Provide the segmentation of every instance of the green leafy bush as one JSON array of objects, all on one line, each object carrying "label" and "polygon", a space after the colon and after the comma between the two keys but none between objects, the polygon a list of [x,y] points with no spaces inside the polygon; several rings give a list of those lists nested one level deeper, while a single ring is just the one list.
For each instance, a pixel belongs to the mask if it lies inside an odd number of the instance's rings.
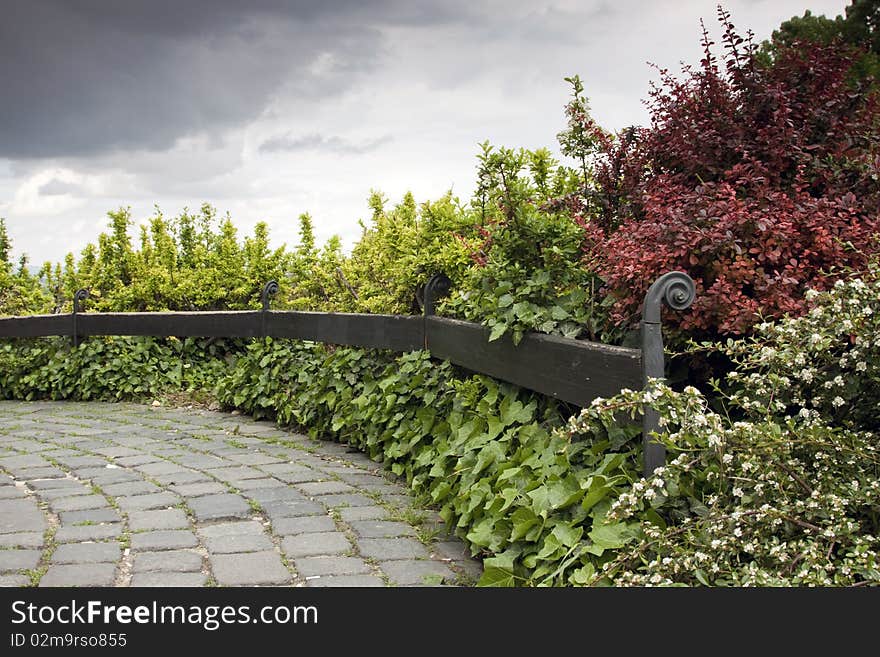
[{"label": "green leafy bush", "polygon": [[453,288],[452,296],[442,309],[461,318],[482,323],[491,329],[490,341],[509,333],[517,344],[526,331],[534,331],[576,337],[611,339],[607,322],[608,308],[596,295],[602,283],[581,261],[585,244],[583,228],[566,206],[555,201],[556,197],[573,191],[580,182],[577,173],[555,162],[546,150],[530,151],[491,147],[483,143],[478,174],[479,185],[472,204],[472,223],[476,226],[475,237],[467,242],[473,264]]},{"label": "green leafy bush", "polygon": [[0,399],[64,399],[97,400],[149,399],[170,391],[206,389],[227,366],[228,345],[221,347],[209,341],[166,339],[147,337],[91,337],[74,348],[68,338],[24,339],[0,343]]}]

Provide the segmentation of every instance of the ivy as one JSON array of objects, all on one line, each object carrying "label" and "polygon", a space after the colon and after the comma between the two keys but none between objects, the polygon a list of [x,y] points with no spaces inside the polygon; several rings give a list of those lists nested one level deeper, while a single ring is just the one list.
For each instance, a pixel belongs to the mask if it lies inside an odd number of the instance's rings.
[{"label": "ivy", "polygon": [[171,391],[196,391],[205,389],[228,367],[226,357],[234,342],[201,341],[139,337],[91,337],[74,348],[68,338],[22,339],[0,343],[0,398],[7,399],[147,400]]},{"label": "ivy", "polygon": [[575,442],[560,431],[566,422],[561,409],[553,400],[483,376],[470,375],[445,362],[433,361],[425,351],[397,356],[384,352],[269,339],[253,343],[228,375],[219,381],[216,391],[219,399],[226,405],[304,427],[314,436],[332,436],[359,448],[403,478],[427,502],[437,507],[444,520],[472,546],[472,552],[487,559],[482,585],[546,585],[575,584],[581,568],[603,558],[606,550],[629,540],[634,534],[621,531],[617,524],[604,529],[604,518],[613,499],[638,476],[637,446],[630,440],[639,433],[635,425],[620,426],[611,412],[598,415],[596,432]]}]

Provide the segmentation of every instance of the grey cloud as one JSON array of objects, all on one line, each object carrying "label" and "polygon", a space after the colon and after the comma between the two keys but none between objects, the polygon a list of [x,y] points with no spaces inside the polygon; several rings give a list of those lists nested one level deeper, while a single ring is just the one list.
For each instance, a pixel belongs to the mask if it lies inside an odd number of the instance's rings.
[{"label": "grey cloud", "polygon": [[38,191],[40,195],[47,196],[76,195],[82,192],[82,187],[79,185],[62,181],[57,179],[53,179],[40,187]]},{"label": "grey cloud", "polygon": [[323,151],[343,155],[357,155],[371,152],[392,141],[392,135],[385,135],[381,137],[363,142],[356,143],[337,136],[326,137],[316,133],[298,137],[294,137],[290,133],[270,138],[260,144],[258,151],[265,153],[313,151]]},{"label": "grey cloud", "polygon": [[[168,149],[179,138],[191,135],[216,135],[259,117],[283,83],[293,79],[296,93],[306,100],[328,98],[345,90],[357,76],[376,68],[383,54],[381,25],[436,24],[466,19],[467,13],[453,3],[408,2],[401,0],[365,3],[357,0],[323,3],[304,0],[125,0],[42,0],[4,0],[0,32],[0,157],[15,159],[86,156],[116,151]],[[333,69],[315,74],[310,67],[319,55],[332,54]]]}]

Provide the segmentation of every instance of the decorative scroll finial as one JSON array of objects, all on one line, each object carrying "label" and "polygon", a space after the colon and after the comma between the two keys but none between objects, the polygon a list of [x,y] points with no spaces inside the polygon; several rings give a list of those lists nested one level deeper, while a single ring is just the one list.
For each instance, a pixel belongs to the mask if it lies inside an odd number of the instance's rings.
[{"label": "decorative scroll finial", "polygon": [[424,316],[435,315],[435,305],[436,299],[446,295],[451,290],[452,282],[448,276],[441,272],[435,274],[429,279],[424,288]]},{"label": "decorative scroll finial", "polygon": [[79,288],[75,293],[73,299],[73,312],[78,313],[82,312],[82,302],[86,300],[89,296],[89,290],[86,288]]},{"label": "decorative scroll finial", "polygon": [[261,295],[262,309],[264,312],[269,310],[271,297],[275,296],[279,290],[279,286],[277,282],[272,280],[265,284]]},{"label": "decorative scroll finial", "polygon": [[74,348],[79,346],[80,339],[77,320],[77,315],[82,312],[82,302],[86,300],[89,296],[89,291],[85,288],[80,288],[75,293],[73,297],[72,328],[71,326],[72,337],[72,341]]},{"label": "decorative scroll finial", "polygon": [[690,276],[683,272],[675,271],[664,274],[651,285],[646,295],[643,310],[643,321],[650,323],[660,323],[661,306],[663,302],[675,310],[684,310],[690,307],[696,297],[696,287]]},{"label": "decorative scroll finial", "polygon": [[[661,327],[661,307],[664,302],[670,307],[676,310],[684,310],[690,307],[696,297],[696,288],[693,280],[686,273],[675,271],[664,274],[651,285],[646,295],[643,307],[641,329],[641,340],[643,383],[646,387],[651,379],[662,379],[665,375],[664,351]],[[643,414],[644,476],[648,477],[665,462],[665,447],[651,438],[651,433],[660,433],[659,415],[655,409],[646,407]]]}]

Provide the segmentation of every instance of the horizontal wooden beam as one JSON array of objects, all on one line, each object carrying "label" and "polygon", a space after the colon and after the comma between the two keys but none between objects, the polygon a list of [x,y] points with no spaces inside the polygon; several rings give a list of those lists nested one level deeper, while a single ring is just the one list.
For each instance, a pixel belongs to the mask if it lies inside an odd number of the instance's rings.
[{"label": "horizontal wooden beam", "polygon": [[20,338],[54,336],[68,336],[72,334],[73,322],[71,314],[61,315],[55,315],[37,315],[18,317],[6,317],[0,318],[0,337],[7,338]]},{"label": "horizontal wooden beam", "polygon": [[139,313],[82,313],[77,315],[77,330],[80,336],[103,335],[204,337],[231,337],[252,338],[261,336],[260,311],[218,311],[216,312],[161,312]]},{"label": "horizontal wooden beam", "polygon": [[423,321],[420,316],[410,316],[309,312],[269,311],[266,318],[267,334],[275,337],[301,339],[340,345],[356,346],[405,352],[424,348]]},{"label": "horizontal wooden beam", "polygon": [[[401,352],[426,349],[435,357],[447,360],[472,371],[485,374],[583,407],[597,396],[610,397],[623,388],[641,388],[641,351],[535,333],[525,335],[516,347],[508,336],[489,343],[489,330],[482,325],[440,317],[402,316],[286,311],[213,311],[206,312],[107,313],[80,313],[76,315],[76,331],[79,336],[104,335],[255,338],[265,336],[306,340],[333,344],[385,349]],[[0,318],[0,337],[35,337],[73,334],[73,315],[44,315],[37,316]]]},{"label": "horizontal wooden beam", "polygon": [[489,343],[489,329],[478,324],[434,316],[426,317],[426,339],[431,355],[450,361],[473,371],[489,375],[582,407],[588,405],[595,397],[609,397],[618,393],[622,388],[641,389],[641,351],[637,350],[535,333],[525,335],[519,344],[515,346],[508,335]]}]

